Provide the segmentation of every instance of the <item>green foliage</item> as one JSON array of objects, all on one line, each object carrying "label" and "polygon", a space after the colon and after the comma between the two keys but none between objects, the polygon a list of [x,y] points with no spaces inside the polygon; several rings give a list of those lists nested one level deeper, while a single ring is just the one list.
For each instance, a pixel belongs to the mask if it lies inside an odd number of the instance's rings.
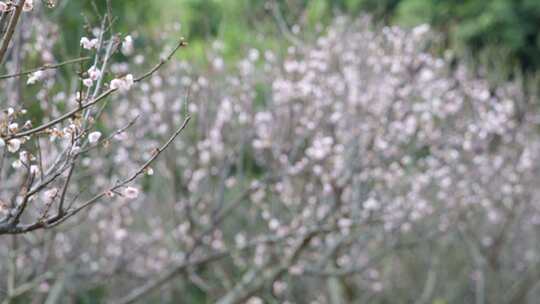
[{"label": "green foliage", "polygon": [[103,303],[103,302],[106,297],[107,293],[107,289],[104,285],[100,285],[87,289],[89,290],[81,291],[79,292],[76,297],[76,303],[81,304],[94,304]]},{"label": "green foliage", "polygon": [[[106,1],[101,0],[99,1],[66,1],[66,5],[61,10],[55,9],[46,9],[46,12],[51,15],[50,17],[57,22],[62,30],[63,45],[60,53],[66,53],[67,57],[77,56],[79,52],[78,44],[81,37],[90,35],[91,27],[96,27],[100,25],[101,16],[103,16],[107,13]],[[137,1],[135,5],[132,1],[111,1],[111,8],[116,19],[115,28],[116,31],[129,32],[135,29],[140,29],[142,25],[149,24],[151,17],[155,16],[159,8],[154,2],[148,1]]]},{"label": "green foliage", "polygon": [[329,5],[327,1],[323,0],[313,0],[307,7],[307,15],[308,23],[312,26],[316,25],[321,20],[327,15],[327,12],[329,8]]},{"label": "green foliage", "polygon": [[[504,61],[507,73],[512,73],[516,66],[525,71],[534,72],[540,67],[540,35],[538,29],[540,22],[540,1],[534,0],[371,0],[276,0],[280,12],[287,25],[301,24],[304,32],[310,32],[319,24],[328,24],[337,13],[355,15],[367,12],[375,16],[375,20],[385,23],[395,23],[407,26],[413,26],[426,22],[444,34],[445,47],[456,48],[462,55],[473,54],[475,59],[493,62],[496,67]],[[176,22],[181,23],[181,32],[192,45],[182,53],[185,59],[205,62],[205,56],[201,56],[209,46],[208,42],[218,39],[224,43],[224,55],[226,60],[233,61],[238,60],[247,46],[271,49],[282,49],[286,41],[279,31],[274,15],[268,7],[266,0],[162,0],[158,1],[112,1],[113,9],[119,20],[120,31],[137,31],[157,32],[167,25]],[[56,17],[65,30],[63,51],[72,56],[78,54],[78,48],[73,47],[88,30],[84,28],[86,20],[95,26],[99,20],[93,12],[106,13],[105,1],[76,1],[69,1],[63,12]],[[56,10],[51,10],[51,14],[56,14]]]},{"label": "green foliage", "polygon": [[[278,0],[280,11],[289,25],[299,22],[304,24],[304,30],[311,30],[317,23],[327,24],[336,13],[356,14],[368,12],[374,15],[376,20],[386,23],[392,22],[408,26],[412,26],[427,22],[445,35],[445,46],[457,49],[463,54],[471,53],[478,59],[485,55],[499,64],[502,57],[508,67],[518,66],[525,71],[534,71],[540,67],[540,35],[537,28],[540,23],[540,1],[534,0],[401,0],[296,0],[292,1]],[[265,9],[265,1],[261,0],[248,1],[244,0],[235,1],[215,0],[170,0],[187,13],[181,18],[187,27],[191,39],[222,38],[226,45],[234,50],[233,55],[246,43],[253,43],[256,33],[272,33],[264,37],[265,42],[277,38],[279,34],[272,14]]]},{"label": "green foliage", "polygon": [[455,47],[459,50],[470,52],[478,58],[481,55],[489,54],[498,58],[504,57],[507,65],[512,66],[517,65],[526,72],[532,72],[540,67],[540,36],[538,30],[538,24],[540,24],[540,1],[532,0],[494,0],[490,1],[476,0],[400,0],[393,10],[385,13],[391,15],[395,22],[406,25],[413,25],[425,22],[429,23],[447,35],[448,46]]},{"label": "green foliage", "polygon": [[208,36],[215,37],[219,32],[220,26],[223,16],[223,10],[219,6],[218,2],[214,0],[190,0],[185,2],[190,14],[188,18],[184,23],[188,24],[189,37],[193,37],[204,38]]}]

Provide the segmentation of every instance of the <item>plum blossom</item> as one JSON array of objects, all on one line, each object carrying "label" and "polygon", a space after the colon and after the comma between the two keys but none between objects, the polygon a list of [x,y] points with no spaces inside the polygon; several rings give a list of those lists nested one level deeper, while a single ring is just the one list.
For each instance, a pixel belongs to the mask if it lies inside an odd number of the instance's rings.
[{"label": "plum blossom", "polygon": [[212,64],[215,69],[219,71],[223,70],[224,64],[224,62],[222,58],[218,57],[213,59]]},{"label": "plum blossom", "polygon": [[118,229],[114,231],[114,236],[116,240],[123,240],[127,235],[128,234],[126,230],[124,229]]},{"label": "plum blossom", "polygon": [[8,208],[7,204],[1,200],[0,201],[0,215],[5,215],[7,214],[9,209]]},{"label": "plum blossom", "polygon": [[0,1],[0,12],[4,12],[7,11],[8,7],[8,6],[4,1]]},{"label": "plum blossom", "polygon": [[12,153],[16,153],[19,149],[21,145],[21,141],[18,139],[12,139],[8,141],[7,146],[8,151]]},{"label": "plum blossom", "polygon": [[24,163],[28,163],[30,159],[30,153],[29,155],[28,151],[21,151],[19,154],[19,159]]},{"label": "plum blossom", "polygon": [[415,27],[412,31],[413,36],[418,37],[420,37],[424,35],[429,32],[430,28],[429,24],[422,24],[420,25]]},{"label": "plum blossom", "polygon": [[91,87],[93,84],[93,80],[90,78],[87,78],[83,79],[83,85],[87,87]]},{"label": "plum blossom", "polygon": [[40,70],[41,71],[37,71],[31,74],[27,81],[27,84],[30,85],[34,84],[37,82],[42,80],[44,75],[44,72]]},{"label": "plum blossom", "polygon": [[19,126],[18,123],[12,123],[8,125],[8,129],[11,133],[15,133],[19,130]]},{"label": "plum blossom", "polygon": [[131,35],[127,35],[124,39],[122,43],[121,49],[122,55],[123,53],[126,57],[134,53],[133,39]]},{"label": "plum blossom", "polygon": [[137,188],[129,186],[130,187],[126,187],[123,192],[124,196],[129,199],[133,199],[137,198],[139,194],[139,190]]},{"label": "plum blossom", "polygon": [[154,169],[151,167],[149,167],[145,169],[145,171],[146,175],[151,176],[155,175],[154,174]]},{"label": "plum blossom", "polygon": [[88,136],[88,142],[92,144],[98,142],[102,135],[101,132],[97,131],[93,131],[95,132],[91,132]]},{"label": "plum blossom", "polygon": [[92,81],[94,81],[98,80],[101,76],[101,71],[95,65],[90,68],[89,68],[87,72],[89,77]]},{"label": "plum blossom", "polygon": [[79,153],[81,151],[81,147],[76,145],[72,147],[71,152],[71,153],[75,155]]},{"label": "plum blossom", "polygon": [[87,87],[91,87],[92,86],[94,81],[98,80],[101,76],[101,72],[95,65],[90,68],[87,70],[88,78],[83,79],[83,85]]},{"label": "plum blossom", "polygon": [[13,160],[12,167],[12,168],[17,169],[21,168],[23,166],[23,162],[19,159],[18,159],[14,161]]},{"label": "plum blossom", "polygon": [[40,173],[40,169],[38,165],[31,165],[30,168],[30,173],[34,175],[36,175]]},{"label": "plum blossom", "polygon": [[111,81],[110,86],[111,89],[117,89],[121,91],[121,92],[125,92],[129,90],[132,86],[134,83],[134,79],[132,74],[128,74],[122,78],[116,78]]},{"label": "plum blossom", "polygon": [[46,201],[50,201],[57,197],[58,192],[58,189],[56,188],[51,188],[43,193]]},{"label": "plum blossom", "polygon": [[32,10],[34,6],[33,0],[24,0],[23,9],[24,12],[28,12]]},{"label": "plum blossom", "polygon": [[250,49],[249,52],[248,57],[250,61],[257,61],[259,58],[260,54],[259,50],[255,49]]},{"label": "plum blossom", "polygon": [[96,48],[97,48],[99,41],[97,38],[90,39],[86,37],[82,37],[80,41],[80,45],[85,49],[90,50]]}]

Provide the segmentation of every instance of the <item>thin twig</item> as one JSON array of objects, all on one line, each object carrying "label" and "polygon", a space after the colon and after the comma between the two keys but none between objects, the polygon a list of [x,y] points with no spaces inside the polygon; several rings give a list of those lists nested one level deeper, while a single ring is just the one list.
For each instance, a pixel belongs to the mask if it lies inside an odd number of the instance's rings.
[{"label": "thin twig", "polygon": [[[8,141],[12,139],[19,138],[35,134],[45,130],[72,117],[79,112],[92,106],[101,101],[110,95],[118,89],[112,89],[110,88],[99,95],[95,98],[79,107],[68,112],[63,115],[32,129],[7,136],[4,140]],[[170,52],[168,56],[160,60],[161,61],[149,71],[141,76],[135,79],[134,82],[137,83],[151,76],[173,57],[177,50],[182,47],[187,45],[183,38],[181,38],[176,47]]]},{"label": "thin twig", "polygon": [[130,183],[146,171],[147,169],[160,154],[170,146],[170,145],[180,134],[184,130],[191,118],[188,116],[183,123],[165,143],[160,147],[155,149],[152,155],[140,168],[127,178],[103,191],[74,209],[60,213],[43,220],[26,225],[0,225],[0,234],[18,234],[33,231],[38,229],[51,228],[57,226],[86,208],[96,203],[109,193],[113,193]]},{"label": "thin twig", "polygon": [[32,69],[17,73],[8,74],[0,75],[0,80],[3,80],[16,77],[23,76],[39,71],[49,70],[52,69],[56,69],[66,65],[82,62],[92,59],[89,57],[82,57],[80,58],[72,59],[62,62],[54,64],[48,64]]}]

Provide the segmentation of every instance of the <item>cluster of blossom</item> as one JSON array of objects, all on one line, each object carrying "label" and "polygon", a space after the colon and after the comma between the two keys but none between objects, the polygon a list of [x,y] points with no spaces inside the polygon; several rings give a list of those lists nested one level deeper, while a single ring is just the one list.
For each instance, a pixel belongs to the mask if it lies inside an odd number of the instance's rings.
[{"label": "cluster of blossom", "polygon": [[[0,13],[8,12],[14,10],[15,8],[13,1],[4,1],[0,1]],[[28,12],[34,9],[34,1],[32,0],[22,0],[22,9],[24,12]]]},{"label": "cluster of blossom", "polygon": [[[539,171],[538,109],[518,83],[491,84],[448,58],[439,58],[428,52],[432,37],[425,25],[408,32],[392,26],[375,31],[367,18],[355,21],[338,19],[316,42],[291,47],[281,54],[253,49],[233,67],[224,64],[219,41],[208,53],[210,68],[202,71],[182,61],[163,68],[149,81],[131,89],[133,77],[125,74],[110,82],[110,87],[122,91],[100,118],[108,130],[119,130],[135,121],[129,132],[118,132],[105,140],[97,154],[80,157],[85,170],[68,193],[95,192],[137,168],[188,114],[194,117],[191,126],[152,167],[144,168],[144,196],[135,188],[124,188],[123,199],[93,206],[84,217],[74,217],[75,224],[36,236],[49,243],[28,241],[28,250],[15,258],[18,269],[27,269],[29,280],[37,280],[29,265],[45,265],[51,272],[35,293],[45,298],[59,281],[69,277],[73,291],[107,280],[116,287],[107,294],[125,304],[153,293],[166,301],[189,294],[195,287],[216,303],[262,302],[299,303],[355,302],[385,303],[406,300],[434,303],[439,298],[449,302],[523,303],[537,295],[536,286],[539,251],[535,235],[540,223],[535,182]],[[55,131],[59,136],[80,132],[77,122]],[[56,199],[60,192],[58,186],[47,188],[43,204]],[[90,144],[100,143],[102,134],[95,130],[87,136]],[[132,54],[132,38],[125,38],[120,51]],[[54,163],[52,146],[41,158]],[[92,37],[80,42],[93,49]],[[27,154],[17,158],[24,164],[31,156]],[[189,281],[169,287],[170,280]],[[510,294],[499,286],[514,286]],[[8,256],[7,249],[1,249],[0,256]]]}]

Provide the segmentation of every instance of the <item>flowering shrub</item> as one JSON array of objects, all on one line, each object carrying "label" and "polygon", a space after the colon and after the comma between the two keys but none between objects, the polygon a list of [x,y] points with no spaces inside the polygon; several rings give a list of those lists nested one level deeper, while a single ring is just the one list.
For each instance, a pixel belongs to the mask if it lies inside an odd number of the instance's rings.
[{"label": "flowering shrub", "polygon": [[[427,52],[432,37],[425,25],[408,32],[397,28],[372,29],[367,18],[355,21],[339,18],[317,41],[288,48],[284,54],[252,49],[234,67],[224,63],[219,42],[208,53],[211,64],[205,71],[181,61],[163,66],[164,60],[143,77],[135,78],[121,61],[113,63],[112,50],[119,49],[131,62],[134,38],[82,38],[81,47],[95,53],[95,63],[78,78],[78,92],[58,96],[55,70],[41,70],[43,74],[30,74],[29,79],[11,78],[2,85],[12,86],[22,81],[38,85],[45,128],[25,126],[23,109],[17,108],[16,97],[2,97],[12,104],[3,127],[4,159],[1,199],[14,197],[15,203],[4,203],[6,224],[26,205],[24,219],[35,219],[39,229],[60,226],[1,241],[0,256],[10,263],[0,264],[10,298],[28,294],[41,300],[55,298],[59,290],[74,297],[88,290],[105,289],[106,298],[127,304],[152,296],[163,301],[204,294],[206,301],[221,303],[307,303],[390,302],[521,303],[534,296],[538,279],[535,235],[539,222],[534,181],[538,171],[538,111],[518,84],[508,83],[493,86],[484,79]],[[30,195],[16,187],[22,182],[44,183],[57,173],[56,178]],[[60,112],[71,104],[76,111],[60,121],[54,119]],[[173,141],[186,124],[186,117],[194,117],[184,134]],[[54,209],[64,217],[47,224]],[[6,64],[16,71],[16,57]],[[26,204],[23,199],[34,194],[36,198]],[[134,56],[133,61],[142,64],[145,58]],[[150,166],[158,153],[163,156]],[[155,72],[148,82],[140,81]]]}]

